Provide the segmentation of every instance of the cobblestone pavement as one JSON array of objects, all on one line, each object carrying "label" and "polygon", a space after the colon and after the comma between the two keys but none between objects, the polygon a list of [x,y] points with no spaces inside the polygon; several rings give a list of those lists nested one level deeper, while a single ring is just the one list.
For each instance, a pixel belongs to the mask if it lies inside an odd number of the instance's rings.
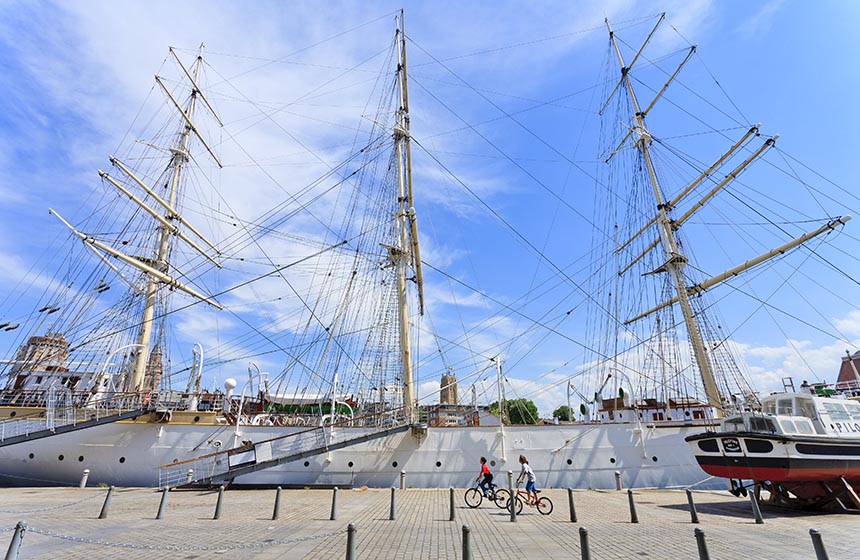
[{"label": "cobblestone pavement", "polygon": [[98,519],[107,489],[12,488],[0,490],[0,553],[7,548],[18,520],[28,524],[20,551],[20,559],[170,558],[183,559],[221,558],[262,559],[287,558],[329,559],[345,557],[348,523],[356,524],[356,558],[409,559],[462,558],[462,525],[470,526],[473,558],[581,558],[579,527],[587,527],[592,559],[698,558],[693,529],[704,529],[711,559],[772,559],[815,558],[808,529],[819,528],[831,560],[845,560],[857,558],[856,531],[860,517],[840,514],[817,515],[763,507],[765,524],[755,525],[749,501],[723,492],[694,492],[701,524],[692,525],[684,491],[634,490],[639,523],[631,524],[627,492],[578,490],[574,494],[578,523],[570,522],[566,490],[547,490],[542,493],[554,502],[553,514],[545,517],[529,506],[513,524],[508,513],[487,502],[475,510],[465,507],[462,489],[455,490],[455,522],[449,521],[449,490],[408,489],[396,491],[395,521],[389,520],[390,489],[339,490],[336,521],[330,520],[332,490],[282,490],[279,520],[271,521],[275,490],[227,490],[220,520],[213,520],[218,491],[178,491],[169,493],[163,519],[155,519],[162,494],[151,489],[115,489],[107,519]]}]

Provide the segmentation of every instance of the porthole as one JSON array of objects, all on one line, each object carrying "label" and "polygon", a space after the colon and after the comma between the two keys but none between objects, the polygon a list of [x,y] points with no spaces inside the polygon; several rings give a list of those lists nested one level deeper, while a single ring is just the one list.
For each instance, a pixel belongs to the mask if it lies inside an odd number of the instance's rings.
[{"label": "porthole", "polygon": [[79,462],[83,462],[84,460],[84,456],[79,456],[78,459]]},{"label": "porthole", "polygon": [[614,464],[616,463],[616,459],[614,458],[610,458],[610,463]]},{"label": "porthole", "polygon": [[392,464],[392,467],[395,468],[398,466],[398,462],[396,461],[395,460]]},{"label": "porthole", "polygon": [[193,418],[193,422],[199,422],[200,418],[200,416],[198,415]]},{"label": "porthole", "polygon": [[657,461],[658,463],[658,459],[657,456],[652,456],[652,461],[656,463]]},{"label": "porthole", "polygon": [[572,459],[567,459],[567,463],[568,465],[572,465]]},{"label": "porthole", "polygon": [[125,462],[125,457],[120,457],[119,462],[120,464],[121,462],[121,464]]},{"label": "porthole", "polygon": [[11,417],[15,417],[17,413],[16,411],[11,411],[9,416]]},{"label": "porthole", "polygon": [[495,460],[491,460],[490,463],[491,466],[495,466],[496,464]]},{"label": "porthole", "polygon": [[34,459],[34,453],[29,453],[29,456],[28,454],[29,459]]},{"label": "porthole", "polygon": [[436,467],[441,467],[442,465],[441,461],[437,461],[436,463]]},{"label": "porthole", "polygon": [[348,461],[348,467],[351,468],[355,465],[354,464],[351,460],[349,463]]},{"label": "porthole", "polygon": [[63,461],[64,459],[64,455],[60,454],[62,455],[59,455],[58,459],[59,461]]},{"label": "porthole", "polygon": [[304,465],[305,467],[309,467],[310,463],[309,461],[304,461]]},{"label": "porthole", "polygon": [[688,416],[690,416],[690,412],[689,411],[685,411],[685,415]]}]

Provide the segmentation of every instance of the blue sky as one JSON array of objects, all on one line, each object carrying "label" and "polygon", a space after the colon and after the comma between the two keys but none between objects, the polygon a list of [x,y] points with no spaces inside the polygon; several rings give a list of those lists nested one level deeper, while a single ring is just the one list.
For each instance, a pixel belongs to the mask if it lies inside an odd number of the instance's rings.
[{"label": "blue sky", "polygon": [[[768,154],[767,161],[796,172],[823,194],[811,197],[778,173],[752,172],[745,178],[768,197],[802,210],[795,214],[773,210],[791,221],[860,210],[854,176],[859,118],[856,108],[859,6],[849,2],[666,2],[406,3],[413,135],[533,245],[543,247],[557,265],[568,265],[583,253],[592,234],[574,213],[547,195],[538,181],[589,215],[595,186],[559,154],[593,169],[598,149],[586,119],[594,114],[593,86],[607,48],[603,17],[619,23],[619,35],[638,45],[651,23],[630,23],[666,10],[667,21],[648,53],[677,53],[688,41],[699,44],[697,54],[681,75],[682,84],[699,85],[737,121],[762,123],[766,134],[779,133],[779,153]],[[209,63],[229,76],[367,24],[290,58],[296,62],[274,81],[253,73],[236,79],[237,85],[260,100],[290,99],[386,48],[393,28],[394,3],[251,3],[64,3],[4,1],[0,3],[0,73],[5,88],[0,107],[0,279],[8,288],[0,299],[0,313],[19,314],[33,292],[16,285],[51,242],[67,234],[47,212],[48,205],[72,215],[86,210],[89,193],[101,188],[94,170],[107,167],[106,156],[130,141],[127,134],[139,108],[151,99],[154,74],[162,70],[169,45],[188,55],[202,40]],[[798,254],[774,272],[793,278],[767,302],[807,321],[801,322],[756,308],[751,299],[729,289],[719,293],[721,313],[759,391],[775,390],[782,375],[833,381],[843,350],[857,350],[860,337],[857,284],[819,264],[806,270],[842,296],[833,297],[791,271],[804,259]],[[425,260],[499,301],[514,302],[551,271],[422,151],[415,149],[417,198]],[[474,359],[453,346],[450,359],[463,377],[474,379],[472,371],[503,345],[512,392],[537,400],[543,414],[565,401],[562,384],[586,358],[569,340],[520,335],[527,325],[486,300],[427,272],[433,327],[483,357]],[[342,152],[325,148],[338,142],[338,129],[307,117],[348,124],[360,119],[365,96],[360,73],[345,89],[317,98],[318,104],[300,107],[289,128],[333,162]],[[194,340],[209,346],[230,335],[235,322],[206,311],[182,319],[177,336],[186,360]],[[711,159],[729,144],[682,138],[701,129],[685,117],[659,124],[658,117],[673,118],[667,105],[652,114],[652,134],[678,137],[673,144]],[[857,278],[857,242],[845,236],[820,251],[848,275]],[[757,253],[751,245],[711,262],[719,232],[704,245],[703,267],[711,274]],[[265,157],[291,152],[270,130],[243,139]],[[236,210],[253,215],[274,193],[248,189],[230,199]],[[568,98],[518,118],[540,141],[504,115],[564,96]],[[787,158],[789,154],[852,194],[854,198]],[[422,377],[421,394],[432,394],[436,370]],[[235,374],[223,368],[209,372],[214,380],[243,374],[244,362]],[[260,357],[264,369],[278,372],[283,360]],[[570,326],[569,336],[585,342],[585,327]],[[12,336],[0,330],[0,348],[14,347]],[[476,335],[473,327],[494,316],[499,319]],[[686,98],[683,87],[671,87],[669,100]],[[772,276],[761,276],[759,291],[775,284]],[[304,180],[320,172],[309,167],[297,172]],[[478,128],[484,139],[464,127],[462,118]],[[860,225],[856,220],[845,227],[848,234]],[[569,308],[580,302],[570,291]],[[376,57],[366,68],[379,70]]]}]

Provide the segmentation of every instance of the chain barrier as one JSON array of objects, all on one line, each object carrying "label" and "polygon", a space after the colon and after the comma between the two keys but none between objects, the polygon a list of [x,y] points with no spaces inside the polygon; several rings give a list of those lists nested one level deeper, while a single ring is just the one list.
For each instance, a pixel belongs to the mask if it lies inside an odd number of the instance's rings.
[{"label": "chain barrier", "polygon": [[73,502],[65,504],[30,510],[6,510],[0,509],[0,513],[15,514],[26,514],[37,513],[61,509],[74,506],[94,499],[105,495],[101,491],[100,493],[96,493],[83,499]]},{"label": "chain barrier", "polygon": [[[27,531],[49,537],[85,544],[90,544],[102,546],[140,550],[167,551],[179,552],[204,551],[225,551],[255,549],[292,544],[327,538],[347,533],[343,529],[327,533],[283,540],[268,540],[259,542],[217,546],[192,546],[170,545],[150,545],[104,541],[82,537],[57,533],[28,526]],[[14,531],[12,529],[3,529],[2,532]]]}]

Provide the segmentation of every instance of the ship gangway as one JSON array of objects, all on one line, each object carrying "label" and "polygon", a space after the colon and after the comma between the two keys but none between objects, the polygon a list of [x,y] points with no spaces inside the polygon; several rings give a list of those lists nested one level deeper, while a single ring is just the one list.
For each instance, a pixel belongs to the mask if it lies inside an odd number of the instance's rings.
[{"label": "ship gangway", "polygon": [[256,442],[247,442],[234,448],[159,466],[159,488],[172,488],[184,486],[200,486],[215,485],[234,480],[238,477],[286,463],[344,448],[403,432],[423,428],[405,421],[389,423],[384,426],[350,426],[351,422],[315,427]]}]

